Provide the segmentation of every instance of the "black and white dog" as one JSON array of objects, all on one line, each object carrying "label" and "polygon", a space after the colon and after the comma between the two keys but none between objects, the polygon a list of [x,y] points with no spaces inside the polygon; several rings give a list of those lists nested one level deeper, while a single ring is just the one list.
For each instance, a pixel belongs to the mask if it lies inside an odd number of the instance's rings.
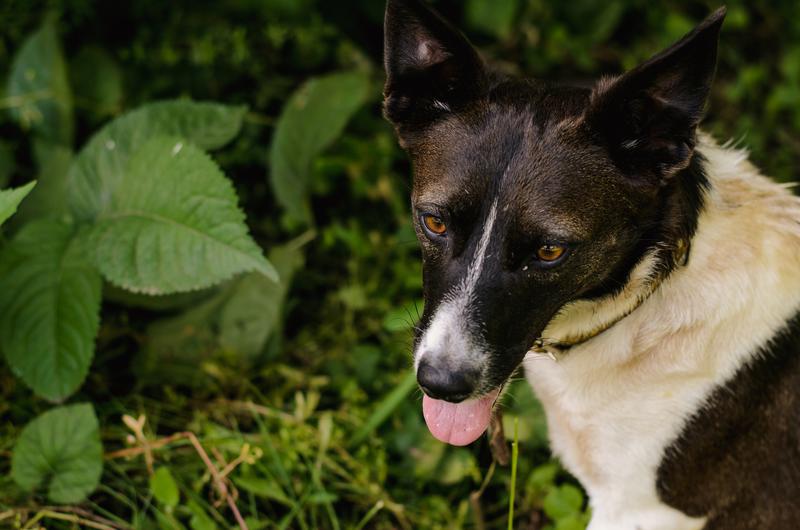
[{"label": "black and white dog", "polygon": [[697,129],[715,72],[718,38],[725,11],[718,10],[677,43],[622,76],[600,80],[592,89],[507,78],[491,73],[465,38],[419,0],[388,0],[385,24],[385,112],[414,163],[413,209],[423,253],[425,307],[415,345],[415,370],[424,393],[423,414],[434,437],[459,446],[473,442],[488,426],[492,408],[504,383],[521,364],[547,414],[552,449],[589,492],[592,511],[591,530],[800,529],[800,246],[800,199],[760,174],[742,151],[720,146]]}]

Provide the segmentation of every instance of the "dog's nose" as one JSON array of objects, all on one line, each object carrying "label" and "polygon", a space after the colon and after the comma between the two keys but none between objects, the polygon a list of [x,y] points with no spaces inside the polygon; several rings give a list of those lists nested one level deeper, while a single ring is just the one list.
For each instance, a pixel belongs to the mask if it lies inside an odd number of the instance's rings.
[{"label": "dog's nose", "polygon": [[477,371],[464,368],[451,369],[443,363],[438,363],[424,358],[420,360],[417,372],[417,380],[423,391],[430,397],[456,403],[463,401],[472,394],[475,389],[479,375]]}]

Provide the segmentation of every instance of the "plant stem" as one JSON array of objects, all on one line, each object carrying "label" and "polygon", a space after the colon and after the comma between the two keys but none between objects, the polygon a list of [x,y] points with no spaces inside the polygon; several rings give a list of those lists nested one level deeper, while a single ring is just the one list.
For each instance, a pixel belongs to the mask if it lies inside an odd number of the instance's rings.
[{"label": "plant stem", "polygon": [[515,418],[514,425],[514,440],[512,444],[511,476],[508,521],[507,530],[513,530],[515,491],[517,470],[518,454],[518,418]]}]

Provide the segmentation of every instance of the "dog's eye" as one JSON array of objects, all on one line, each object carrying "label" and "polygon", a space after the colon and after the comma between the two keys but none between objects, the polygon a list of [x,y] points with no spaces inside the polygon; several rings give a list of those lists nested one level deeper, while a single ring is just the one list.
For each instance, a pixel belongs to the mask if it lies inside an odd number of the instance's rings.
[{"label": "dog's eye", "polygon": [[447,231],[447,227],[443,220],[440,218],[430,214],[422,214],[422,220],[423,224],[427,231],[434,235],[441,236],[445,235]]},{"label": "dog's eye", "polygon": [[552,263],[560,259],[564,255],[566,248],[559,245],[547,244],[541,246],[537,251],[536,256],[538,260],[547,263]]}]

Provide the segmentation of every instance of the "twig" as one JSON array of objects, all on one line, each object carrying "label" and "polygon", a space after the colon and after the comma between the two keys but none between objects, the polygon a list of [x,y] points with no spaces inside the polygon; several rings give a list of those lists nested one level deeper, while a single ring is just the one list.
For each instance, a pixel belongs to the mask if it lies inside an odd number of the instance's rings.
[{"label": "twig", "polygon": [[235,489],[233,495],[229,492],[225,482],[225,475],[221,475],[217,467],[211,460],[196,435],[189,431],[177,433],[152,443],[147,440],[144,434],[145,416],[139,416],[136,420],[126,414],[122,420],[134,433],[140,447],[127,449],[107,454],[106,459],[134,456],[140,454],[144,455],[149,472],[152,476],[153,470],[153,459],[152,450],[157,447],[162,447],[181,439],[186,439],[190,442],[210,473],[214,485],[219,495],[221,503],[226,501],[241,530],[248,530],[248,527],[237,507]]},{"label": "twig", "polygon": [[80,517],[74,514],[64,513],[57,511],[44,509],[40,511],[22,527],[22,530],[28,530],[33,528],[36,523],[45,518],[65,521],[81,525],[98,530],[117,530],[122,527],[116,526],[111,526]]},{"label": "twig", "polygon": [[189,439],[198,454],[210,472],[216,487],[222,498],[226,500],[229,507],[233,513],[236,520],[242,530],[249,530],[247,524],[242,517],[240,513],[233,497],[229,494],[224,480],[220,475],[218,470],[211,461],[206,452],[193,432],[184,432],[183,435]]},{"label": "twig", "polygon": [[159,449],[181,439],[185,438],[182,433],[178,433],[150,442],[146,448],[139,446],[115,451],[105,454],[105,459],[112,460],[110,459],[127,458],[137,456],[147,452],[149,450]]}]

